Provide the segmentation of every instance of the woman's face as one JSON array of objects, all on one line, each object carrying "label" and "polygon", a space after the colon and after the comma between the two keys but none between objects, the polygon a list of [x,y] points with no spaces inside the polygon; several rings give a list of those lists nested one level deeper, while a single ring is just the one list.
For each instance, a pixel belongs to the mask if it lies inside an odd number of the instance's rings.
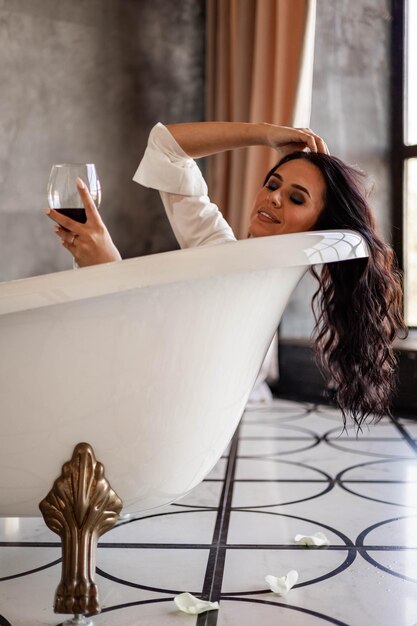
[{"label": "woman's face", "polygon": [[324,206],[325,190],[325,181],[320,169],[313,164],[303,159],[295,159],[285,163],[275,170],[257,196],[250,216],[249,235],[254,237],[301,232],[310,230],[316,222]]}]

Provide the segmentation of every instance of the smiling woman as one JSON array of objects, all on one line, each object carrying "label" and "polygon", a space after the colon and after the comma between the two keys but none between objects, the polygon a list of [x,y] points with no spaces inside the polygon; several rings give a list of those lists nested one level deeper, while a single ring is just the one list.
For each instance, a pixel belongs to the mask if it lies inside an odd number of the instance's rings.
[{"label": "smiling woman", "polygon": [[[352,417],[359,429],[368,415],[377,420],[388,412],[395,389],[396,375],[396,358],[392,347],[393,341],[400,331],[406,332],[401,311],[402,294],[400,280],[392,250],[378,235],[373,214],[361,185],[361,174],[329,154],[325,141],[310,129],[296,129],[265,124],[208,122],[167,126],[158,123],[151,131],[146,151],[134,177],[135,182],[158,190],[176,238],[182,248],[210,245],[235,241],[236,237],[216,205],[211,202],[207,194],[207,186],[197,165],[193,159],[232,149],[255,145],[275,147],[281,159],[268,174],[255,199],[250,218],[248,237],[257,237],[329,229],[350,229],[359,232],[368,244],[370,258],[353,260],[348,263],[324,264],[320,275],[312,268],[319,285],[312,303],[316,318],[315,341],[317,359],[326,376],[335,401],[341,409],[345,425],[347,416]],[[82,190],[88,217],[86,224],[79,224],[53,211],[48,215],[60,225],[56,232],[80,266],[120,259],[117,250],[112,247],[108,232],[86,191]]]},{"label": "smiling woman", "polygon": [[269,173],[263,187],[256,197],[250,217],[249,234],[255,237],[276,234],[286,234],[311,230],[316,223],[323,208],[325,196],[325,180],[318,167],[311,163],[299,160],[294,160],[283,164]]}]

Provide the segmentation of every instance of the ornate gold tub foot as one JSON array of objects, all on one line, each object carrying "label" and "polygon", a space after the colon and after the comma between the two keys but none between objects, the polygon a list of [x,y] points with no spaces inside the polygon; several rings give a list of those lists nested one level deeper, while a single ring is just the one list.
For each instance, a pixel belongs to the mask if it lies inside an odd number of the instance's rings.
[{"label": "ornate gold tub foot", "polygon": [[122,502],[112,489],[104,474],[104,466],[96,460],[92,447],[86,443],[80,443],[75,447],[71,461],[63,464],[61,476],[55,480],[53,487],[39,506],[47,526],[61,537],[63,555],[61,580],[55,594],[54,612],[59,613],[73,614],[74,618],[65,624],[87,626],[93,623],[84,618],[85,614],[93,615],[100,612],[98,589],[94,581],[96,548],[99,537],[115,525],[122,507]]}]

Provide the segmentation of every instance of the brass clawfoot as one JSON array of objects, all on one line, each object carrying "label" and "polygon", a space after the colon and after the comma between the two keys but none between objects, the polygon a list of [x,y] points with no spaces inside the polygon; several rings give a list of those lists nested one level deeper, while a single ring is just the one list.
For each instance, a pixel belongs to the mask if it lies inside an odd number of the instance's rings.
[{"label": "brass clawfoot", "polygon": [[[39,506],[47,526],[61,538],[63,555],[61,580],[56,591],[54,609],[56,613],[73,613],[76,619],[81,620],[85,614],[93,615],[100,612],[98,589],[94,581],[96,548],[99,537],[114,526],[122,508],[122,502],[113,490],[104,475],[104,466],[96,460],[92,447],[86,443],[80,443],[75,447],[71,461],[63,464],[61,476],[55,480],[53,487]],[[79,621],[69,623],[88,623]]]}]

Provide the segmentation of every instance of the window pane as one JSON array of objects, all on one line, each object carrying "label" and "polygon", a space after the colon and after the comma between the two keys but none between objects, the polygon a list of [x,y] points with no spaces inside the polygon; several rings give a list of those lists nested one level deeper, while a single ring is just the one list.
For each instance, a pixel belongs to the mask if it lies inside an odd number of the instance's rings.
[{"label": "window pane", "polygon": [[406,199],[405,224],[405,292],[405,312],[407,324],[411,326],[417,326],[417,158],[406,160],[405,201]]},{"label": "window pane", "polygon": [[406,7],[407,22],[406,25],[406,45],[405,49],[406,59],[406,92],[407,96],[405,106],[405,142],[408,144],[417,144],[417,4],[416,0],[408,0]]}]

